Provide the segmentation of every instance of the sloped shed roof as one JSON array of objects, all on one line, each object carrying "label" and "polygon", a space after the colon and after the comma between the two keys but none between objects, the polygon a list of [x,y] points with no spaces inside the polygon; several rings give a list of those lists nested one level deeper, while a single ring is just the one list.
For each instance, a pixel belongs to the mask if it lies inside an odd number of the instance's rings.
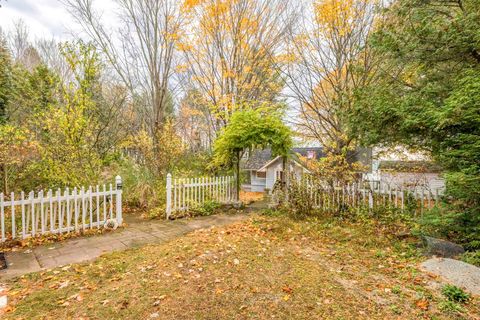
[{"label": "sloped shed roof", "polygon": [[272,154],[271,149],[267,149],[263,150],[256,150],[252,151],[252,152],[246,161],[242,164],[242,168],[245,170],[258,170],[263,167],[266,163],[272,160]]},{"label": "sloped shed roof", "polygon": [[[254,150],[250,155],[247,160],[242,163],[242,169],[247,170],[253,170],[257,171],[263,167],[269,162],[275,158],[272,155],[271,149],[267,149],[263,150]],[[295,156],[293,158],[294,160],[299,161],[298,157],[296,157],[296,154],[300,154],[302,156],[306,157],[309,151],[314,151],[317,160],[324,156],[323,151],[322,153],[322,148],[317,147],[305,148],[292,148],[291,151]]]}]

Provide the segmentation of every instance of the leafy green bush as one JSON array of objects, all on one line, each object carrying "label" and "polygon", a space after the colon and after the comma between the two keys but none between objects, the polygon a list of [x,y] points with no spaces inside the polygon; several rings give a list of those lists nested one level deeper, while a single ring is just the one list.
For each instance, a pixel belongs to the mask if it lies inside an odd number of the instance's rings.
[{"label": "leafy green bush", "polygon": [[461,256],[461,260],[467,263],[480,267],[480,251],[474,251],[472,252],[466,252]]},{"label": "leafy green bush", "polygon": [[209,216],[215,213],[216,210],[222,206],[218,203],[214,201],[210,200],[209,200],[201,204],[196,206],[191,209],[190,210],[191,215],[194,216]]},{"label": "leafy green bush", "polygon": [[476,223],[472,223],[470,219],[465,219],[464,215],[459,213],[448,206],[434,208],[424,213],[424,215],[418,219],[419,233],[444,238],[463,245],[465,249],[473,251],[480,250],[480,227]]},{"label": "leafy green bush", "polygon": [[468,301],[470,299],[470,295],[467,293],[462,289],[458,287],[453,285],[447,284],[442,289],[442,293],[449,301],[456,302],[464,303]]}]

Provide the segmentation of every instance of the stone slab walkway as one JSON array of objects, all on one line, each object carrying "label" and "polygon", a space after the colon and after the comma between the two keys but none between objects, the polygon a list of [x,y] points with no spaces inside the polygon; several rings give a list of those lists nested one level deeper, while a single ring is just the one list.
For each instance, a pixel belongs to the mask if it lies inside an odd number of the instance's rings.
[{"label": "stone slab walkway", "polygon": [[53,268],[58,266],[89,261],[94,259],[105,253],[122,250],[146,244],[164,242],[198,229],[225,225],[245,219],[248,215],[242,214],[236,215],[220,215],[190,219],[171,221],[150,220],[148,221],[126,217],[127,226],[111,233],[90,237],[72,239],[62,242],[39,246],[32,249],[24,249],[6,254],[8,269],[0,271],[0,281],[30,273]]},{"label": "stone slab walkway", "polygon": [[432,258],[422,263],[421,268],[425,271],[432,273],[442,278],[448,282],[464,289],[475,295],[480,295],[480,268],[457,260],[445,258]]}]

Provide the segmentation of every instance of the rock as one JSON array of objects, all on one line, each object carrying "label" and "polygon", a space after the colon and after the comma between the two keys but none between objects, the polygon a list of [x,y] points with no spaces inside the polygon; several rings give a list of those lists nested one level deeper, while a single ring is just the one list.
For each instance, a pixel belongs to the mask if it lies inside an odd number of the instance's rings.
[{"label": "rock", "polygon": [[438,239],[431,237],[426,236],[422,239],[424,239],[424,243],[426,247],[426,251],[425,254],[431,256],[433,255],[446,258],[452,258],[460,255],[464,253],[465,251],[463,247],[454,243],[444,240]]},{"label": "rock", "polygon": [[467,291],[475,295],[480,295],[480,268],[457,260],[445,258],[432,258],[421,264],[421,268],[425,271],[429,272],[441,277],[449,283],[465,289]]},{"label": "rock", "polygon": [[2,309],[6,307],[7,307],[8,299],[6,295],[2,296],[0,298],[0,309]]}]

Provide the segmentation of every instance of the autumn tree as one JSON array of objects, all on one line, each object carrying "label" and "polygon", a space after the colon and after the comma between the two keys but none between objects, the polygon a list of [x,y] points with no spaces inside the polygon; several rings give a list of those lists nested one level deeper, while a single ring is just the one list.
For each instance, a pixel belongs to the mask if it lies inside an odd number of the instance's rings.
[{"label": "autumn tree", "polygon": [[10,53],[7,46],[6,41],[2,36],[0,32],[0,124],[6,121],[6,111],[10,98],[11,94],[12,74],[11,76],[12,63]]},{"label": "autumn tree", "polygon": [[36,143],[31,134],[27,129],[9,124],[0,124],[0,171],[1,179],[0,184],[2,187],[1,192],[8,194],[10,190],[10,176],[12,167],[25,164],[30,159],[34,158],[36,150]]},{"label": "autumn tree", "polygon": [[72,78],[71,71],[61,52],[59,49],[61,45],[56,39],[37,39],[34,45],[41,59],[42,63],[50,69],[54,74],[58,76],[60,81],[63,82],[67,81]]},{"label": "autumn tree", "polygon": [[202,97],[200,92],[196,90],[189,90],[180,102],[179,106],[178,115],[176,121],[179,132],[185,145],[188,145],[191,151],[200,151],[208,149],[214,140],[213,132],[210,130],[212,117],[211,111],[206,102]]},{"label": "autumn tree", "polygon": [[175,91],[175,85],[172,80],[175,73],[176,59],[175,49],[180,37],[183,17],[179,2],[174,0],[157,1],[153,0],[115,0],[116,8],[118,10],[121,27],[112,32],[109,28],[102,23],[101,14],[94,8],[95,0],[63,0],[74,18],[83,28],[87,35],[102,52],[122,83],[130,90],[132,96],[145,95],[146,99],[137,99],[136,102],[145,101],[144,108],[148,114],[147,124],[149,131],[153,138],[154,150],[158,151],[160,147],[158,139],[167,118],[167,111],[169,107],[169,94]]},{"label": "autumn tree", "polygon": [[354,136],[349,134],[344,117],[356,102],[355,97],[356,91],[373,81],[376,67],[376,61],[366,43],[372,30],[374,21],[376,17],[374,0],[317,0],[312,2],[309,8],[314,14],[303,16],[299,28],[290,30],[288,46],[285,52],[287,82],[289,90],[286,91],[294,101],[293,105],[297,106],[293,121],[300,132],[308,139],[318,141],[328,153],[335,157],[341,155],[346,156],[348,152],[354,149],[356,145]]},{"label": "autumn tree", "polygon": [[251,106],[277,100],[280,92],[283,88],[284,82],[278,70],[278,58],[286,32],[295,19],[293,5],[288,0],[204,0],[196,1],[184,1],[183,10],[188,13],[190,23],[185,29],[190,30],[178,45],[179,50],[183,51],[186,59],[185,73],[187,73],[190,85],[201,94],[200,98],[209,106],[211,113],[209,121],[215,133],[227,124],[232,114],[246,102]]}]

